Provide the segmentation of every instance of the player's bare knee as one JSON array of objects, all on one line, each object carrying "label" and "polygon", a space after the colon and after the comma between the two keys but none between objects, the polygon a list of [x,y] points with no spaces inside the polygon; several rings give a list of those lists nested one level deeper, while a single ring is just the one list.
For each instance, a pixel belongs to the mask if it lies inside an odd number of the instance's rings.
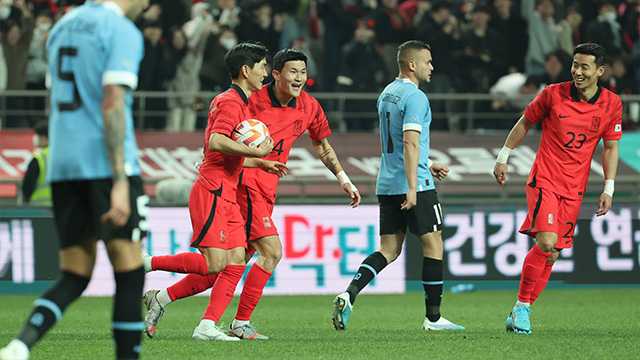
[{"label": "player's bare knee", "polygon": [[209,274],[217,273],[222,272],[227,265],[227,264],[226,260],[219,259],[221,260],[218,261],[208,262],[208,270]]},{"label": "player's bare knee", "polygon": [[399,256],[401,252],[401,247],[395,247],[391,249],[381,248],[380,251],[387,261],[389,263],[390,263],[396,260]]},{"label": "player's bare knee", "polygon": [[560,255],[560,251],[554,248],[551,252],[552,252],[552,255],[548,257],[547,262],[552,265],[557,261]]}]

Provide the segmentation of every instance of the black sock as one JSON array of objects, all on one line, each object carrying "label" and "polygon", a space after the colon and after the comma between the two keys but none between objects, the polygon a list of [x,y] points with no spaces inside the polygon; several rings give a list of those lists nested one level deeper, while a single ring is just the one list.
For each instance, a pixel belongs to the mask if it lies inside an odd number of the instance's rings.
[{"label": "black sock", "polygon": [[18,338],[31,349],[48,331],[56,322],[60,320],[67,306],[79,297],[87,286],[90,279],[69,272],[63,271],[62,276],[52,288],[35,301],[33,310],[22,330]]},{"label": "black sock", "polygon": [[375,276],[387,266],[387,259],[379,252],[374,252],[367,257],[361,264],[353,279],[346,290],[349,294],[351,304],[354,304],[357,294],[373,280]]},{"label": "black sock", "polygon": [[138,359],[140,355],[140,346],[142,334],[144,327],[142,320],[142,295],[145,274],[143,266],[135,270],[124,272],[115,272],[116,291],[114,297],[114,301],[112,321],[113,336],[116,346],[116,355],[118,360],[127,359]]},{"label": "black sock", "polygon": [[425,296],[426,317],[432,322],[439,320],[440,316],[440,307],[443,290],[443,261],[431,258],[423,257],[423,266],[422,279]]}]

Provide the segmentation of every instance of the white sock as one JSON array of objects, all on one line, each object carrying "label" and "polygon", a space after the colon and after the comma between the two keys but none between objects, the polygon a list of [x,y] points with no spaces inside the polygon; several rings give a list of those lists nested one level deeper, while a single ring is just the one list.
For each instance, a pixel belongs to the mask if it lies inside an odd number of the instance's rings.
[{"label": "white sock", "polygon": [[172,301],[168,293],[167,289],[162,289],[157,293],[156,297],[161,306],[164,307],[172,302]]},{"label": "white sock", "polygon": [[250,320],[240,320],[234,319],[232,323],[232,327],[234,328],[239,327],[250,324]]},{"label": "white sock", "polygon": [[529,307],[530,305],[531,304],[526,302],[522,302],[518,300],[516,302],[516,306],[522,306]]},{"label": "white sock", "polygon": [[152,256],[148,255],[149,256],[143,256],[143,265],[145,272],[149,272],[152,271],[152,266],[151,264],[152,260]]},{"label": "white sock", "polygon": [[214,327],[216,326],[215,321],[207,319],[202,319],[199,325],[209,328]]}]

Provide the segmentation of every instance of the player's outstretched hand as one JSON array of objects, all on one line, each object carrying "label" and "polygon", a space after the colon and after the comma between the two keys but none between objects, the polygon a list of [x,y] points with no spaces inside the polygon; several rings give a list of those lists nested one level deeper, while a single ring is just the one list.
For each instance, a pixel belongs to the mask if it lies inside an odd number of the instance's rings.
[{"label": "player's outstretched hand", "polygon": [[600,196],[599,201],[599,205],[597,210],[596,213],[597,216],[602,216],[606,214],[608,212],[612,205],[612,197],[607,194],[603,193]]},{"label": "player's outstretched hand", "polygon": [[130,205],[129,184],[128,179],[114,181],[111,191],[111,207],[106,213],[101,216],[101,221],[104,223],[110,223],[117,227],[123,227],[127,222],[131,213]]},{"label": "player's outstretched hand", "polygon": [[448,166],[444,164],[434,163],[433,163],[430,168],[431,173],[436,179],[440,181],[444,180],[447,176],[449,172],[449,170]]},{"label": "player's outstretched hand", "polygon": [[263,157],[267,155],[272,151],[273,147],[273,138],[269,137],[254,149],[256,157],[262,158]]},{"label": "player's outstretched hand", "polygon": [[507,171],[508,169],[507,164],[496,163],[494,169],[493,174],[498,184],[502,186],[506,183],[507,177]]},{"label": "player's outstretched hand", "polygon": [[408,191],[406,195],[406,198],[401,205],[401,210],[409,210],[416,206],[417,200],[417,196],[416,191]]},{"label": "player's outstretched hand", "polygon": [[342,188],[349,197],[351,199],[350,206],[353,208],[357,207],[360,204],[361,200],[361,196],[357,188],[352,183],[348,182],[342,184]]},{"label": "player's outstretched hand", "polygon": [[288,173],[288,169],[286,165],[286,164],[277,161],[267,160],[264,160],[260,161],[259,166],[261,169],[270,173],[278,175],[280,177],[286,176]]}]

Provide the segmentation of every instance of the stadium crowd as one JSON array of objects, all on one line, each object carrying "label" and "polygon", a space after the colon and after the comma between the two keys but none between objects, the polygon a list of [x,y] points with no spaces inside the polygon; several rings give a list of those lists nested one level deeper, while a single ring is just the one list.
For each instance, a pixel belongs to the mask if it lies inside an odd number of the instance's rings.
[{"label": "stadium crowd", "polygon": [[[144,106],[152,114],[145,123],[146,128],[174,131],[189,131],[202,126],[195,113],[206,107],[209,100],[184,93],[221,90],[230,85],[223,64],[224,52],[240,41],[260,41],[273,52],[286,47],[301,49],[309,55],[307,90],[312,91],[377,92],[396,75],[395,54],[398,45],[408,39],[426,40],[433,47],[434,75],[426,90],[432,93],[491,93],[503,95],[504,101],[495,101],[489,106],[496,111],[509,111],[523,107],[517,100],[519,94],[533,94],[546,84],[568,80],[572,48],[580,42],[598,42],[608,50],[610,66],[602,84],[618,93],[637,94],[640,82],[640,0],[283,0],[153,0],[137,24],[144,33],[145,53],[140,69],[138,91],[164,91],[181,95],[167,98],[148,98]],[[44,90],[47,71],[45,45],[48,32],[54,22],[81,0],[0,0],[0,26],[2,45],[0,56],[0,90]],[[42,109],[45,105],[42,98],[7,98],[6,109]],[[27,116],[11,116],[5,119],[5,127],[31,127],[38,119]]]}]

